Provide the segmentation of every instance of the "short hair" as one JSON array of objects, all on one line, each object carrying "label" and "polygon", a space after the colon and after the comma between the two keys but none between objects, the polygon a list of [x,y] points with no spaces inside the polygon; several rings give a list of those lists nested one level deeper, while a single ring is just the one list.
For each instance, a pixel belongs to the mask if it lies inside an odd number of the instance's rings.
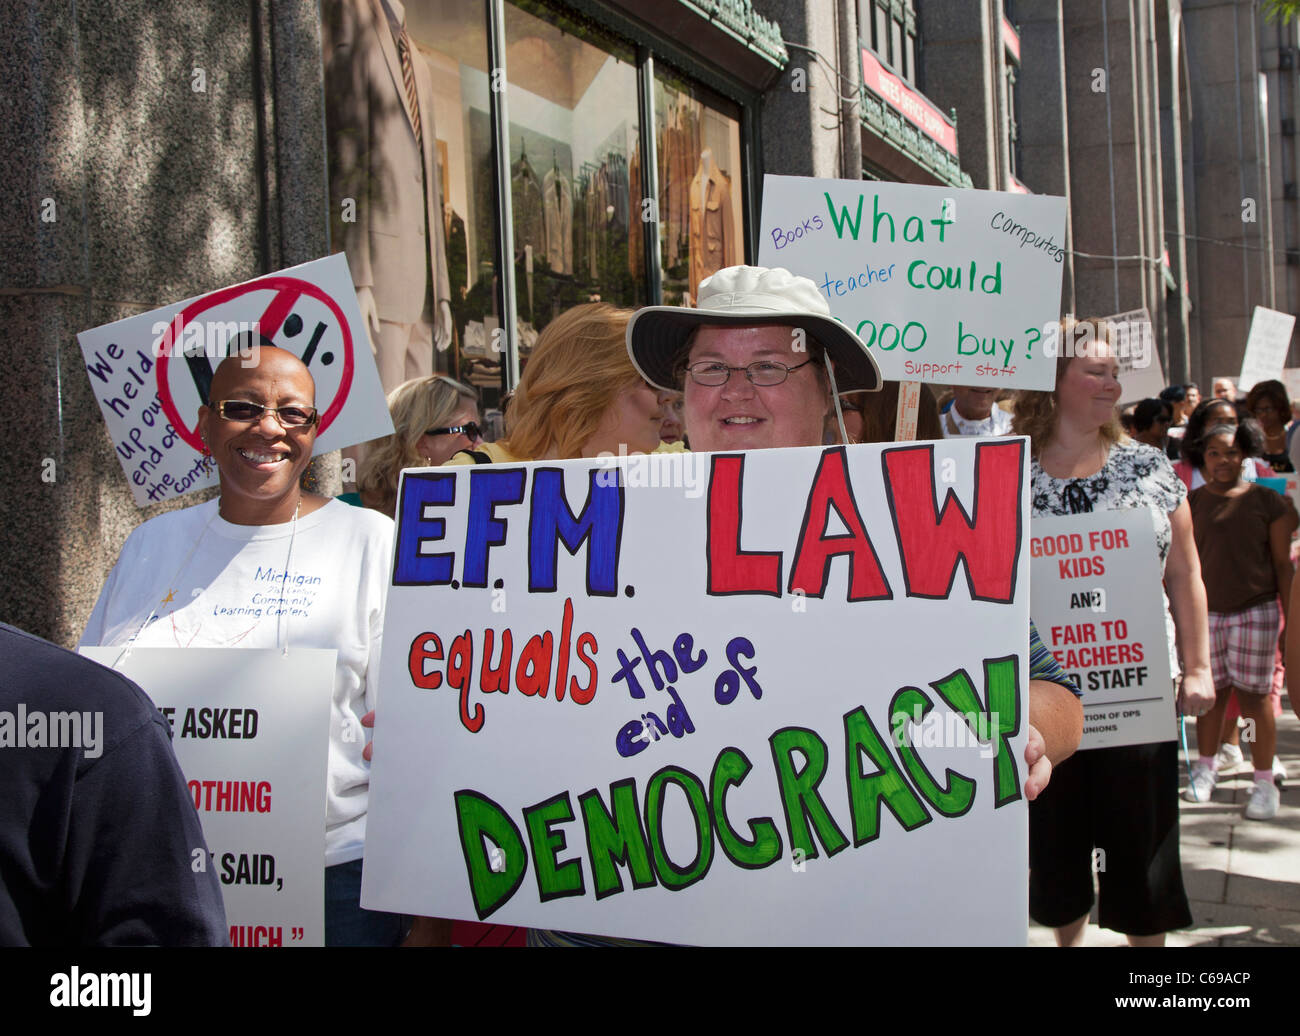
[{"label": "short hair", "polygon": [[1274,404],[1278,411],[1285,421],[1290,412],[1290,402],[1284,385],[1280,380],[1270,379],[1256,384],[1249,391],[1246,398],[1246,407],[1252,414],[1260,402],[1266,400]]},{"label": "short hair", "polygon": [[1132,426],[1134,431],[1144,432],[1151,428],[1156,418],[1163,413],[1169,413],[1170,405],[1166,401],[1156,398],[1148,398],[1142,400],[1135,406],[1132,417]]},{"label": "short hair", "polygon": [[1187,393],[1186,386],[1182,385],[1170,385],[1161,391],[1158,398],[1171,404],[1178,404],[1186,401]]}]

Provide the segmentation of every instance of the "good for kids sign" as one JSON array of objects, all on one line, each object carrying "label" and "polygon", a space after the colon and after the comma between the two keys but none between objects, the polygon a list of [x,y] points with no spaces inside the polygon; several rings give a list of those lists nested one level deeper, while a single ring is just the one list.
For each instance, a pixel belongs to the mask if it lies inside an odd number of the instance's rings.
[{"label": "good for kids sign", "polygon": [[213,868],[220,880],[232,946],[323,946],[325,802],[331,700],[336,652],[318,649],[137,648],[124,655],[123,647],[82,647],[81,653],[101,664],[116,668],[143,688],[171,725],[174,749],[200,818],[210,856],[191,861],[192,868]]},{"label": "good for kids sign", "polygon": [[393,428],[344,257],[341,253],[80,333],[78,338],[94,392],[137,505],[144,506],[216,484],[216,467],[203,453],[197,426],[199,405],[207,402],[213,371],[232,352],[252,365],[263,338],[301,358],[315,379],[320,422],[313,453],[317,455],[392,433]]},{"label": "good for kids sign", "polygon": [[764,181],[759,265],[784,268],[814,280],[828,301],[832,315],[857,332],[873,352],[885,379],[1050,390],[1053,386],[1065,238],[1065,198],[911,185],[766,175]]},{"label": "good for kids sign", "polygon": [[1044,644],[1083,691],[1084,725],[1081,749],[1171,741],[1176,736],[1173,695],[1159,561],[1152,518],[1146,508],[1032,519],[1030,540],[1032,595],[1031,612]]},{"label": "good for kids sign", "polygon": [[374,909],[692,944],[1024,944],[1027,816],[1023,795],[1028,631],[1026,439],[662,456],[406,471],[401,485],[368,821],[362,905]]}]

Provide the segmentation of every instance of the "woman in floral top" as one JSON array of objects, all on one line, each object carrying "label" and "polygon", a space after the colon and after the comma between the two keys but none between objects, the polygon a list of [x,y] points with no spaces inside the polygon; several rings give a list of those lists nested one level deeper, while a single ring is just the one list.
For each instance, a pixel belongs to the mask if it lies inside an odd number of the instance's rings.
[{"label": "woman in floral top", "polygon": [[[1048,788],[1030,807],[1030,914],[1036,921],[1055,928],[1058,945],[1082,945],[1093,898],[1092,863],[1094,850],[1104,850],[1105,867],[1099,869],[1099,925],[1124,933],[1132,945],[1163,945],[1165,932],[1189,925],[1192,920],[1182,881],[1178,847],[1178,742],[1172,741],[1080,751],[1058,767]],[[1185,489],[1162,452],[1124,438],[1114,413],[1121,391],[1107,325],[1093,320],[1097,334],[1075,344],[1076,355],[1058,358],[1055,391],[1020,393],[1012,433],[1032,436],[1031,504],[1033,516],[1077,514],[1096,510],[1147,509],[1152,515],[1165,581],[1171,660],[1175,636],[1184,667],[1179,703],[1184,714],[1201,715],[1215,700],[1209,665],[1206,603]],[[1076,343],[1076,324],[1062,323],[1060,342]]]}]

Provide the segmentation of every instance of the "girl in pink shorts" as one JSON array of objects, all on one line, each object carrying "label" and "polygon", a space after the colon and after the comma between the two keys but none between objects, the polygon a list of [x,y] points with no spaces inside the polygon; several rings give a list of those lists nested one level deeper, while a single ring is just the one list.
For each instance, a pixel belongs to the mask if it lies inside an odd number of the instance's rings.
[{"label": "girl in pink shorts", "polygon": [[1245,420],[1236,426],[1222,424],[1209,428],[1198,442],[1185,444],[1189,457],[1204,473],[1205,484],[1188,495],[1209,610],[1211,665],[1217,698],[1214,708],[1197,721],[1198,758],[1185,796],[1191,801],[1209,801],[1217,778],[1216,753],[1220,744],[1228,702],[1234,690],[1243,716],[1254,723],[1255,737],[1251,745],[1254,785],[1245,813],[1246,818],[1264,820],[1274,817],[1280,800],[1272,769],[1276,738],[1275,718],[1269,700],[1279,636],[1279,598],[1285,615],[1291,588],[1290,540],[1298,519],[1277,492],[1241,479],[1243,461],[1261,451],[1264,438],[1254,420]]}]

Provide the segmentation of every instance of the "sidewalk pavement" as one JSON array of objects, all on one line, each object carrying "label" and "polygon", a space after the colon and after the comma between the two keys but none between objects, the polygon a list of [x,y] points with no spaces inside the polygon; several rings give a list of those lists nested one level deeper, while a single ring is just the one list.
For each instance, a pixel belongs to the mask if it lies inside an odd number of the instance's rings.
[{"label": "sidewalk pavement", "polygon": [[[1283,695],[1283,714],[1278,720],[1278,755],[1288,771],[1277,816],[1267,822],[1244,820],[1243,811],[1253,783],[1248,748],[1245,744],[1246,760],[1239,768],[1221,774],[1211,802],[1191,803],[1180,800],[1181,852],[1184,882],[1191,905],[1193,926],[1168,935],[1169,946],[1300,946],[1300,722]],[[1087,946],[1125,946],[1123,935],[1096,927],[1096,906],[1084,940]],[[1031,923],[1028,943],[1032,946],[1055,946],[1052,930]],[[1180,791],[1187,786],[1187,762],[1180,743]],[[1194,726],[1188,722],[1188,743],[1195,754]]]}]

